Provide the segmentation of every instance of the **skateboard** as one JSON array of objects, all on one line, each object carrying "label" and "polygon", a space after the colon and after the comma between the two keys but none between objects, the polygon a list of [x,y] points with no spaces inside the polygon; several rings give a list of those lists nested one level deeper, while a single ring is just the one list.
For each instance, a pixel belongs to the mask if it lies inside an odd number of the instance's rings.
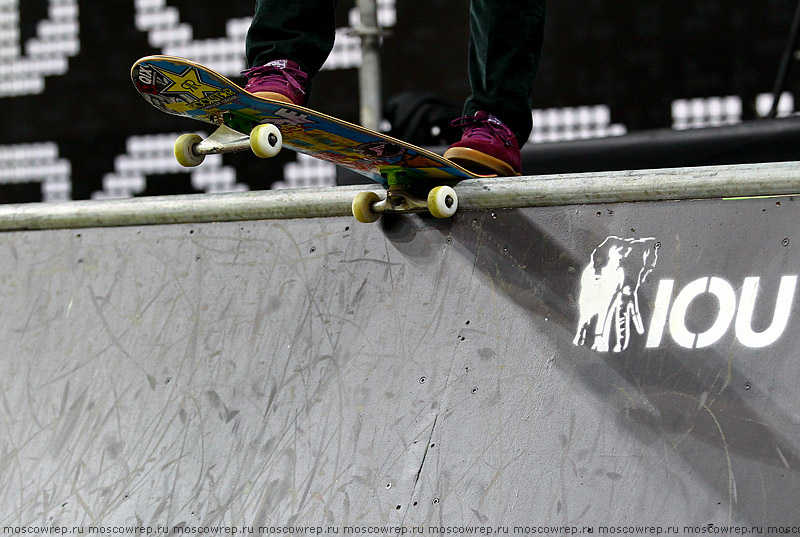
[{"label": "skateboard", "polygon": [[182,58],[167,56],[147,56],[135,62],[131,71],[132,82],[146,101],[163,112],[202,121],[216,126],[216,130],[205,139],[196,134],[184,134],[175,141],[174,150],[176,158],[181,165],[189,167],[200,165],[206,155],[252,150],[260,158],[274,157],[283,147],[351,169],[383,185],[386,189],[385,199],[372,191],[357,193],[352,204],[353,215],[359,222],[374,222],[384,213],[397,213],[429,211],[434,217],[445,218],[454,215],[458,206],[458,197],[452,186],[463,179],[493,176],[475,174],[435,153],[391,137],[304,107],[261,98],[249,93],[222,75],[202,65]]}]

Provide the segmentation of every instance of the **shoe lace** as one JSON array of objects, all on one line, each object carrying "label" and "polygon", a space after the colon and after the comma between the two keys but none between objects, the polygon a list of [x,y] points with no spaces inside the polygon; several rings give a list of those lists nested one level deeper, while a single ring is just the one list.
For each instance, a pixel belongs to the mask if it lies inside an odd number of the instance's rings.
[{"label": "shoe lace", "polygon": [[248,78],[248,85],[268,83],[280,83],[294,88],[302,94],[306,94],[303,84],[291,73],[291,69],[282,69],[271,66],[261,66],[245,70],[241,74]]},{"label": "shoe lace", "polygon": [[451,126],[464,129],[464,137],[478,140],[490,143],[498,139],[507,147],[512,146],[511,137],[513,135],[508,127],[496,120],[486,119],[480,119],[474,116],[465,116],[451,121]]}]

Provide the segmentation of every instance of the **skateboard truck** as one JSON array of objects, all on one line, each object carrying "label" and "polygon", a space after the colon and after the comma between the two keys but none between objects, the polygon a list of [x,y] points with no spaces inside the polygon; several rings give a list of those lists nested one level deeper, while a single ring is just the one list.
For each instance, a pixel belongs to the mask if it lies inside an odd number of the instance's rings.
[{"label": "skateboard truck", "polygon": [[370,191],[357,193],[352,203],[352,212],[357,221],[364,223],[374,222],[384,213],[430,212],[435,218],[449,218],[455,213],[458,207],[458,196],[452,187],[444,185],[435,186],[429,190],[425,200],[410,193],[411,182],[406,180],[402,169],[385,171],[380,174],[387,181],[388,187],[386,198],[382,199],[374,192]]},{"label": "skateboard truck", "polygon": [[199,166],[208,154],[230,153],[251,150],[260,158],[272,158],[280,152],[282,145],[282,138],[280,130],[273,124],[259,124],[252,128],[249,137],[223,123],[209,136],[204,139],[199,135],[192,133],[181,135],[174,144],[174,153],[177,161],[184,167],[192,167]]}]

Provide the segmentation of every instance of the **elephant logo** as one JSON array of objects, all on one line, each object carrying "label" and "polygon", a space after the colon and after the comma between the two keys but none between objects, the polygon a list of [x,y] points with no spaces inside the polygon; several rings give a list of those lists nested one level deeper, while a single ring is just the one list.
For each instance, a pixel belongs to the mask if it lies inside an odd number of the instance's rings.
[{"label": "elephant logo", "polygon": [[573,341],[575,346],[589,346],[597,352],[609,352],[613,343],[613,352],[621,352],[629,347],[633,327],[639,335],[644,334],[644,325],[639,306],[639,290],[657,263],[659,245],[654,238],[634,239],[625,239],[615,236],[608,236],[592,253],[590,263],[582,273],[579,300],[579,319],[577,332]]}]

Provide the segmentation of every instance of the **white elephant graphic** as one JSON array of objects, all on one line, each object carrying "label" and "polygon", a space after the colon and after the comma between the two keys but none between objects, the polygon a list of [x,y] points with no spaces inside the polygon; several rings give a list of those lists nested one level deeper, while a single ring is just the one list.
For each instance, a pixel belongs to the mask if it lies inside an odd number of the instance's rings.
[{"label": "white elephant graphic", "polygon": [[593,251],[590,263],[582,273],[579,300],[579,324],[573,343],[577,346],[591,345],[591,349],[601,352],[608,352],[613,338],[614,342],[613,352],[620,352],[626,349],[631,341],[631,324],[641,336],[645,331],[639,307],[639,289],[657,263],[657,246],[654,238],[634,239],[625,239],[615,236],[609,236]]}]

